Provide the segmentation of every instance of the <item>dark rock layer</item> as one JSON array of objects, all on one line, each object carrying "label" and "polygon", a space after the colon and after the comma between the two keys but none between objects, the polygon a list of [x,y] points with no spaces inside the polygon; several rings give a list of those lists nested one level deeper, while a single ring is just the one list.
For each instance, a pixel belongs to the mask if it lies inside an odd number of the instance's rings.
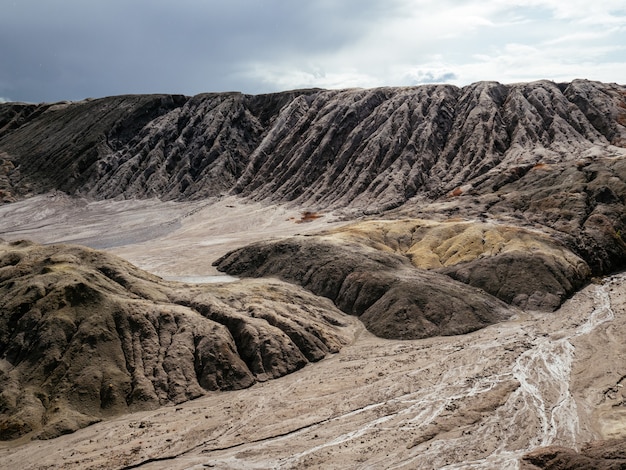
[{"label": "dark rock layer", "polygon": [[524,456],[521,467],[522,470],[618,470],[626,468],[626,442],[623,438],[609,441],[600,441],[587,444],[579,451],[572,449],[556,446],[538,449]]},{"label": "dark rock layer", "polygon": [[109,416],[197,398],[208,391],[242,389],[260,381],[285,375],[338,350],[351,339],[343,328],[342,314],[333,305],[298,288],[277,282],[239,282],[225,286],[202,285],[194,287],[165,282],[115,257],[89,249],[61,245],[44,247],[23,242],[0,245],[0,440],[13,439],[29,433],[41,438],[49,438],[72,431]]},{"label": "dark rock layer", "polygon": [[441,274],[414,268],[405,257],[380,251],[358,244],[339,243],[322,237],[297,237],[277,242],[260,242],[229,253],[215,263],[220,270],[239,276],[276,276],[283,280],[301,285],[314,293],[331,299],[343,312],[359,316],[369,331],[384,338],[415,339],[439,335],[463,334],[507,318],[512,312],[501,302],[482,291],[455,281]]}]

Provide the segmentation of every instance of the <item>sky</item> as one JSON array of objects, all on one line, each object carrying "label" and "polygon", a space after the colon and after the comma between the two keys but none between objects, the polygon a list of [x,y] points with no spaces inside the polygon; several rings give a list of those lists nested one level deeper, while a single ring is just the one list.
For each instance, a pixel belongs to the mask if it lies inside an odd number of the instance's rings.
[{"label": "sky", "polygon": [[0,0],[0,101],[50,102],[133,93],[173,93],[191,95],[206,92],[237,91],[254,94],[314,87],[329,89],[447,83],[462,86],[485,79],[504,83],[527,82],[542,79],[564,82],[579,78],[626,84],[626,0],[169,0]]}]

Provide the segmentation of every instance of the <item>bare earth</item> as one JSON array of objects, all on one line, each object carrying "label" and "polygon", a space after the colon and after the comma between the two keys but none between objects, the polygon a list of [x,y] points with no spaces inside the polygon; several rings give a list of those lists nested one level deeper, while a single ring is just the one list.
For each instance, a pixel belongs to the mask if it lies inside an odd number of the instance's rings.
[{"label": "bare earth", "polygon": [[99,201],[95,202],[72,198],[59,194],[47,194],[0,207],[0,237],[7,240],[27,239],[40,243],[73,243],[106,250],[124,258],[141,268],[163,277],[212,276],[221,274],[211,265],[216,259],[231,250],[255,241],[317,231],[337,225],[334,214],[321,214],[319,218],[303,222],[301,210],[282,206],[254,203],[231,197],[195,202],[162,202],[155,199],[143,200]]},{"label": "bare earth", "polygon": [[[367,333],[357,318],[351,319],[355,340],[341,352],[290,375],[239,391],[215,393],[180,405],[124,416],[48,441],[16,441],[0,443],[0,468],[42,469],[140,468],[144,469],[257,468],[325,468],[520,469],[519,458],[528,451],[549,444],[576,448],[595,439],[626,437],[625,344],[622,334],[626,327],[626,277],[622,273],[587,286],[553,313],[520,312],[515,318],[467,335],[408,341],[384,340]],[[243,203],[234,198],[198,203],[163,203],[155,200],[78,203],[63,196],[47,195],[0,208],[0,238],[11,239],[26,238],[41,242],[74,242],[109,250],[158,275],[173,277],[218,275],[210,263],[225,252],[256,240],[320,230],[341,223],[331,214],[299,225],[300,211],[283,207]]]}]

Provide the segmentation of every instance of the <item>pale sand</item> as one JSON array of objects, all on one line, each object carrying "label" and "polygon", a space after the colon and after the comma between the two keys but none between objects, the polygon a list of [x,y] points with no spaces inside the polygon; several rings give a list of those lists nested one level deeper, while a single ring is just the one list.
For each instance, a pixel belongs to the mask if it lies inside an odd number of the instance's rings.
[{"label": "pale sand", "polygon": [[338,217],[331,213],[324,213],[314,220],[302,222],[302,210],[289,207],[250,202],[232,196],[198,202],[163,202],[156,200],[94,201],[72,198],[59,194],[50,194],[0,207],[0,237],[7,240],[28,239],[41,243],[74,243],[105,250],[123,257],[139,267],[161,276],[171,277],[194,276],[212,276],[220,274],[211,263],[229,251],[256,241],[317,231],[339,225]]}]

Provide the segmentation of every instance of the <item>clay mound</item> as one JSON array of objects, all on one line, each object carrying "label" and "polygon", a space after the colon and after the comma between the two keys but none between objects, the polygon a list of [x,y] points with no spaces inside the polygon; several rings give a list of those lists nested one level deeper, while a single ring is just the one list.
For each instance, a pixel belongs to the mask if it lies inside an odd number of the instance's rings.
[{"label": "clay mound", "polygon": [[594,442],[585,446],[578,453],[576,450],[562,447],[553,447],[541,448],[526,455],[522,460],[522,470],[529,470],[537,469],[548,470],[614,470],[626,468],[626,440],[622,439]]},{"label": "clay mound", "polygon": [[508,225],[474,221],[463,221],[455,220],[440,222],[416,219],[399,220],[379,220],[356,223],[328,232],[331,236],[346,240],[352,240],[382,251],[398,253],[408,257],[415,266],[423,269],[436,270],[457,280],[482,289],[508,303],[523,308],[546,310],[555,310],[568,297],[581,287],[591,273],[589,265],[560,243],[541,233]]},{"label": "clay mound", "polygon": [[276,276],[283,280],[296,283],[319,295],[329,298],[344,312],[359,316],[369,331],[381,337],[399,339],[415,339],[441,335],[463,334],[507,318],[513,312],[505,304],[483,291],[453,280],[447,276],[413,267],[406,257],[372,248],[362,244],[341,242],[329,236],[292,237],[278,242],[260,242],[231,252],[214,263],[219,269],[232,275],[253,277]]},{"label": "clay mound", "polygon": [[38,438],[52,438],[114,415],[193,399],[211,391],[241,389],[260,381],[290,373],[339,349],[351,339],[343,315],[330,302],[278,281],[244,281],[222,286],[214,285],[187,286],[166,282],[108,254],[75,246],[41,246],[26,242],[0,243],[0,440],[14,439],[29,433]]}]

